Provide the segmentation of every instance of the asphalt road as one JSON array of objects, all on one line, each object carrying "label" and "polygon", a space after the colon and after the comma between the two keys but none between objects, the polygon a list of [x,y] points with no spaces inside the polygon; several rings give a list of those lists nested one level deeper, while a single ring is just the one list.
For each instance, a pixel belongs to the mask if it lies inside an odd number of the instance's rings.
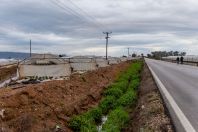
[{"label": "asphalt road", "polygon": [[173,63],[155,60],[146,59],[146,61],[148,65],[155,73],[159,79],[173,98],[183,113],[194,128],[197,132],[198,130],[198,67],[185,65],[180,65]]}]

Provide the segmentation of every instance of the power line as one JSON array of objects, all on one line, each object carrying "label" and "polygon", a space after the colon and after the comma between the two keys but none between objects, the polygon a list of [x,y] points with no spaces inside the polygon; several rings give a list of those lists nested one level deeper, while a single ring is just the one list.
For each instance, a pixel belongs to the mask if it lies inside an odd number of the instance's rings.
[{"label": "power line", "polygon": [[[73,7],[77,9],[75,10],[74,10],[70,7],[68,7],[65,3],[60,1],[61,0],[56,0],[63,4],[66,8],[68,8],[76,13],[83,18],[89,23],[96,26],[96,28],[98,28],[100,30],[104,31],[103,26],[100,25],[95,22],[95,19],[83,10],[71,1],[69,1],[73,6]],[[78,10],[81,12],[76,11]]]},{"label": "power line", "polygon": [[81,11],[82,14],[83,12],[83,15],[89,17],[89,19],[94,20],[92,21],[96,21],[94,23],[98,26],[100,26],[102,28],[105,26],[101,23],[97,22],[95,17],[92,16],[86,12],[78,6],[73,2],[70,0],[68,0],[72,5]]},{"label": "power line", "polygon": [[74,15],[74,16],[79,18],[80,20],[81,18],[81,17],[70,9],[69,8],[65,8],[62,4],[60,5],[61,4],[56,1],[52,0],[50,0],[53,4],[62,9],[64,12],[65,13],[68,15],[72,15],[70,14]]},{"label": "power line", "polygon": [[[82,14],[76,11],[70,7],[69,7],[64,3],[59,0],[53,1],[54,0],[49,0],[58,7],[62,9],[62,11],[63,9],[65,13],[68,14],[68,13],[71,14],[80,19],[83,21],[87,22],[91,24],[98,25],[95,27],[101,30],[105,30],[100,27],[102,26],[100,26],[93,21],[87,19],[86,15],[82,15]],[[85,11],[84,11],[76,5],[74,5],[73,1],[72,4],[73,5],[77,8],[79,9],[77,10],[79,10],[85,14]],[[89,17],[91,17],[90,14]],[[91,19],[94,20],[94,18]],[[87,12],[86,14],[88,15]]]},{"label": "power line", "polygon": [[72,8],[68,6],[63,2],[59,0],[55,0],[58,4],[59,2],[59,6],[60,5],[65,9],[66,9],[74,15],[81,19],[84,19],[80,13],[72,9]]},{"label": "power line", "polygon": [[[87,20],[99,28],[103,30],[105,29],[103,27],[105,26],[100,23],[95,21],[97,20],[92,16],[86,12],[78,6],[73,2],[71,0],[67,0],[74,6],[72,7],[77,8],[75,9],[81,11],[77,13],[85,17],[86,21]],[[61,2],[64,4],[66,3]],[[59,1],[61,0],[57,0]]]},{"label": "power line", "polygon": [[81,16],[83,15],[81,15],[77,12],[67,6],[63,5],[65,4],[60,3],[60,1],[55,1],[57,0],[53,1],[55,0],[50,0],[52,4],[53,4],[57,7],[61,9],[63,12],[64,13],[66,13],[68,15],[72,15],[79,19],[80,20],[84,21],[85,22],[87,21]]}]

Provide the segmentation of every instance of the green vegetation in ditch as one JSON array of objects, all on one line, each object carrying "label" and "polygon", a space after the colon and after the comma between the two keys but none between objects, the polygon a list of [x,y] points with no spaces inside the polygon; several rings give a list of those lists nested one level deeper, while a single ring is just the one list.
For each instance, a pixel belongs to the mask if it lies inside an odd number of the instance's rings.
[{"label": "green vegetation in ditch", "polygon": [[110,86],[105,90],[103,99],[102,100],[96,108],[92,109],[85,113],[81,115],[75,116],[70,120],[69,125],[74,131],[80,131],[85,132],[83,131],[92,132],[97,132],[97,124],[101,122],[102,115],[107,115],[108,119],[105,123],[102,128],[102,131],[109,132],[119,132],[127,123],[129,119],[129,115],[126,109],[135,103],[137,99],[137,90],[139,86],[140,82],[140,73],[142,68],[143,62],[141,61],[136,61],[138,62],[133,62],[129,68],[119,76],[119,78]]},{"label": "green vegetation in ditch", "polygon": [[121,128],[129,121],[129,117],[127,112],[126,112],[124,108],[120,107],[117,108],[109,113],[107,122],[105,123],[103,127],[103,131],[108,132],[120,132]]}]

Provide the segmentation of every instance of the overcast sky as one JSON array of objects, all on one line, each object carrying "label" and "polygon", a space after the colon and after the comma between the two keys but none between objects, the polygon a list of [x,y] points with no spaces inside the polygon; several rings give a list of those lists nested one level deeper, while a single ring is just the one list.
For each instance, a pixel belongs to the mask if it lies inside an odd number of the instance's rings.
[{"label": "overcast sky", "polygon": [[70,55],[83,55],[88,54],[101,55],[105,55],[105,41],[103,31],[112,31],[112,32],[109,44],[109,54],[113,56],[127,55],[127,48],[130,47],[130,52],[143,53],[149,53],[150,51],[161,50],[174,50],[185,51],[189,54],[198,54],[198,1],[196,0],[0,0],[0,51],[5,51],[28,52],[29,46],[29,39],[32,38],[33,48],[33,52],[45,53],[49,52],[54,53],[64,53]]}]

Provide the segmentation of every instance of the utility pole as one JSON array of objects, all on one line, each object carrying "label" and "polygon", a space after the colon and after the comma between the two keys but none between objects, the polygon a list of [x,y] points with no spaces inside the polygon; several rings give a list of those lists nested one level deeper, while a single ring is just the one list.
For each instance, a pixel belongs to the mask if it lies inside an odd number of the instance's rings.
[{"label": "utility pole", "polygon": [[128,58],[130,55],[129,51],[130,49],[130,48],[126,48],[128,49]]},{"label": "utility pole", "polygon": [[30,56],[31,58],[32,51],[31,42],[31,38],[30,40]]},{"label": "utility pole", "polygon": [[113,32],[102,32],[107,35],[106,36],[105,38],[106,40],[106,61],[108,58],[108,39],[110,38],[109,35],[110,34]]}]

